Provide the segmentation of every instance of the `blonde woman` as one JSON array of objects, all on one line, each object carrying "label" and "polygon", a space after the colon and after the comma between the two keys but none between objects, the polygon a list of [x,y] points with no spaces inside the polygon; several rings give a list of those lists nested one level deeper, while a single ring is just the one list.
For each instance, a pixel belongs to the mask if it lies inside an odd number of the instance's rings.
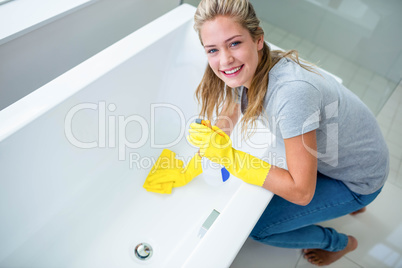
[{"label": "blonde woman", "polygon": [[[287,52],[271,51],[264,41],[264,34],[251,4],[246,0],[201,0],[195,15],[195,29],[205,50],[209,63],[196,94],[202,105],[201,115],[211,120],[215,115],[220,115],[212,129],[196,124],[191,124],[189,141],[200,148],[200,155],[225,166],[229,172],[246,182],[260,186],[275,194],[273,198],[250,234],[253,239],[273,246],[293,248],[302,248],[306,259],[315,265],[327,265],[337,260],[347,253],[356,249],[358,243],[355,238],[315,224],[358,211],[362,211],[380,192],[387,178],[389,157],[387,147],[374,117],[367,107],[349,90],[311,64],[299,62],[296,51]],[[253,156],[235,149],[231,145],[230,134],[239,117],[240,110],[243,114],[241,122],[243,130],[254,127],[257,119],[263,117],[268,119],[267,127],[284,143],[288,170],[274,166]]]}]

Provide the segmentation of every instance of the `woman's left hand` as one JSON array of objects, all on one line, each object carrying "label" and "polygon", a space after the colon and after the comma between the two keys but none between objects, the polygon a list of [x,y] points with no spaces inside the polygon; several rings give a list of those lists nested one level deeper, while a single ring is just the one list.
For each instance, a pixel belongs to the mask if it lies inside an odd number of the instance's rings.
[{"label": "woman's left hand", "polygon": [[214,162],[220,162],[219,159],[224,157],[231,153],[232,147],[232,143],[230,137],[226,133],[216,126],[212,126],[212,129],[208,127],[201,124],[191,123],[189,131],[190,135],[186,137],[190,143],[195,146],[200,148],[200,155],[208,158]]}]

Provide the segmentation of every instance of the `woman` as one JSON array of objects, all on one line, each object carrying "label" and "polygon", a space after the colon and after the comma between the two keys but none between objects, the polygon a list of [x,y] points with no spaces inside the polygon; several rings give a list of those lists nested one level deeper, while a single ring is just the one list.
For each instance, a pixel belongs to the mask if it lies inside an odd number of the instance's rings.
[{"label": "woman", "polygon": [[[201,115],[211,118],[220,111],[218,119],[212,129],[196,124],[191,124],[189,141],[200,148],[200,155],[225,166],[229,172],[248,183],[260,186],[275,194],[251,233],[253,239],[269,245],[292,248],[303,248],[304,256],[313,264],[326,265],[335,261],[358,246],[355,237],[339,233],[331,228],[325,228],[314,224],[362,210],[380,193],[388,174],[388,149],[374,117],[367,107],[351,92],[333,79],[310,64],[300,62],[295,51],[285,52],[271,51],[264,41],[264,34],[251,4],[246,0],[202,0],[198,7],[195,16],[195,27],[208,58],[208,64],[203,78],[196,92],[197,98],[202,104]],[[268,128],[284,143],[288,170],[270,164],[232,147],[229,136],[238,119],[240,109],[243,114],[241,122],[243,130],[254,126],[258,118],[268,118]]]}]

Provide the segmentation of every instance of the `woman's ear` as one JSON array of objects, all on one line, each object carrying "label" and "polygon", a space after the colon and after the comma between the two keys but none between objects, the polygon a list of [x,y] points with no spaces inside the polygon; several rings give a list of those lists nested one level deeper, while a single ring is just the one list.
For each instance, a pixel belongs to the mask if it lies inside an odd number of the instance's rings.
[{"label": "woman's ear", "polygon": [[257,40],[257,48],[259,52],[263,47],[264,43],[264,35],[261,35]]}]

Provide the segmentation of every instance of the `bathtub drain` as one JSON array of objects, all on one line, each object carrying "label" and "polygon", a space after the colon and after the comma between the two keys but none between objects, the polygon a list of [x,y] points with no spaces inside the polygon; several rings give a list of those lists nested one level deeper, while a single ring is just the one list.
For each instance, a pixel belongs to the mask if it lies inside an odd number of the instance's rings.
[{"label": "bathtub drain", "polygon": [[151,257],[153,253],[153,249],[152,249],[151,245],[150,245],[146,243],[141,243],[137,245],[134,250],[134,253],[137,258],[141,260],[147,260]]}]

